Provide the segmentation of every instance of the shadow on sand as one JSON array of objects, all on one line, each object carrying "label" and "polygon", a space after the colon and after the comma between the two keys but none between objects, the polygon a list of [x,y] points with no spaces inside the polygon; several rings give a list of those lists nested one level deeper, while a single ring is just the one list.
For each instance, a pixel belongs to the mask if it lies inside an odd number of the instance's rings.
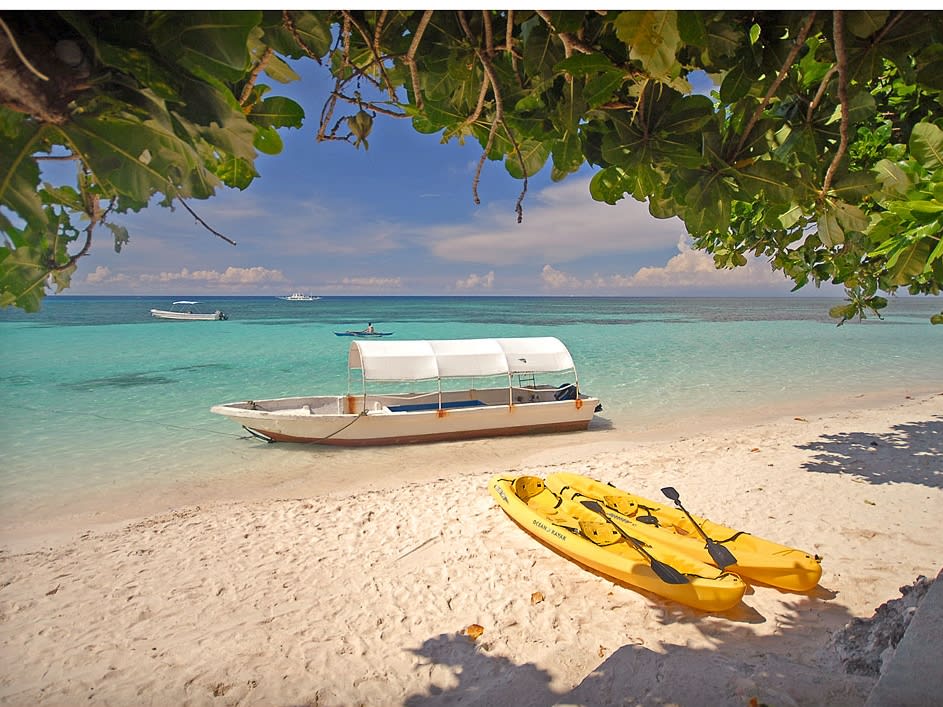
[{"label": "shadow on sand", "polygon": [[855,475],[873,484],[902,483],[919,484],[934,488],[943,488],[943,416],[937,416],[930,420],[896,425],[888,432],[880,434],[854,432],[824,435],[817,441],[798,447],[816,453],[813,459],[803,465],[805,469],[812,472]]},{"label": "shadow on sand", "polygon": [[[785,645],[790,632],[809,631],[805,617],[815,613],[821,631],[821,622],[838,628],[852,619],[844,607],[820,601],[835,594],[820,587],[790,603],[790,615],[780,618],[779,632],[774,636],[757,637],[748,625],[759,618],[747,605],[723,614],[731,623],[711,622],[708,632],[713,645],[705,650],[664,643],[654,649],[631,643],[614,650],[572,690],[557,690],[551,683],[551,674],[531,663],[518,665],[501,656],[490,654],[496,648],[483,635],[477,642],[462,634],[442,634],[427,640],[413,652],[427,664],[447,667],[458,684],[410,696],[402,703],[407,707],[429,707],[445,705],[510,705],[514,707],[550,707],[556,705],[582,705],[588,707],[616,705],[711,705],[719,707],[748,705],[754,696],[760,704],[863,705],[875,680],[846,674],[831,686],[823,679],[823,670],[841,669],[836,660],[823,653],[821,661],[809,655],[793,655]],[[688,623],[700,628],[705,614],[668,602],[662,610],[662,623]]]}]

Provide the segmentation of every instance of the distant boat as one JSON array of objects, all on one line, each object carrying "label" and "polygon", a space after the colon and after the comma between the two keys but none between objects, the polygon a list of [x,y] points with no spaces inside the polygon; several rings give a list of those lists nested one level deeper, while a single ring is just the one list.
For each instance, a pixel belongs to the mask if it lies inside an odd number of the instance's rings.
[{"label": "distant boat", "polygon": [[300,292],[295,292],[288,296],[283,296],[278,298],[287,301],[312,301],[319,300],[320,297],[304,294]]},{"label": "distant boat", "polygon": [[336,336],[345,337],[368,338],[377,338],[381,337],[392,336],[394,332],[369,332],[362,330],[354,331],[337,332],[333,332]]},{"label": "distant boat", "polygon": [[228,316],[219,310],[212,312],[206,312],[202,313],[193,311],[192,307],[201,303],[197,301],[174,301],[170,310],[151,309],[150,312],[153,317],[161,319],[178,320],[197,320],[202,321],[223,320],[227,320]]}]

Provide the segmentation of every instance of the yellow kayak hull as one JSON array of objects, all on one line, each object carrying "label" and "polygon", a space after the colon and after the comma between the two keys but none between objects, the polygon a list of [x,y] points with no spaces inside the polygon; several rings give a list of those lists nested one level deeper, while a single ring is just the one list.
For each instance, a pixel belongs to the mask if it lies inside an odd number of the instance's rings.
[{"label": "yellow kayak hull", "polygon": [[[569,500],[592,499],[602,503],[608,512],[631,528],[633,535],[655,545],[672,549],[706,563],[713,564],[705,542],[687,516],[669,501],[659,502],[647,499],[579,474],[558,471],[547,476],[545,484],[552,492]],[[750,582],[756,582],[789,591],[804,592],[812,589],[818,584],[822,571],[819,557],[799,549],[789,547],[692,515],[696,521],[711,539],[722,543],[737,559],[737,563],[725,568]],[[658,520],[657,526],[637,519],[652,516]]]},{"label": "yellow kayak hull", "polygon": [[540,478],[531,476],[507,477],[497,475],[489,481],[489,490],[497,503],[519,526],[537,539],[575,562],[631,587],[641,589],[702,611],[719,612],[733,608],[741,602],[746,586],[740,578],[667,547],[653,546],[645,548],[652,556],[682,573],[689,581],[684,584],[668,584],[654,572],[648,559],[616,530],[604,517],[588,509],[578,502],[561,498],[548,489]]}]

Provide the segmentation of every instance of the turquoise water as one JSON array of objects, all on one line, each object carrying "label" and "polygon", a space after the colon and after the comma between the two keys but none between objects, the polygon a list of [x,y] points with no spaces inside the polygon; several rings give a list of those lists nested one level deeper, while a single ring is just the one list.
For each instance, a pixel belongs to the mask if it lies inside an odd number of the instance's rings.
[{"label": "turquoise water", "polygon": [[[943,382],[943,328],[929,325],[929,315],[943,309],[940,299],[903,298],[894,301],[884,319],[836,326],[826,313],[835,300],[800,298],[750,299],[341,297],[291,303],[274,298],[200,298],[208,308],[224,310],[231,318],[220,322],[176,322],[152,320],[148,311],[178,298],[49,297],[38,315],[0,310],[0,451],[0,513],[7,513],[42,498],[99,493],[145,480],[155,489],[198,483],[211,476],[259,473],[279,457],[224,418],[209,413],[209,406],[221,402],[316,393],[339,394],[346,391],[346,352],[351,340],[332,335],[334,331],[363,328],[368,321],[399,339],[553,335],[566,342],[577,364],[582,389],[601,398],[605,409],[590,430],[627,437],[684,420],[695,429],[699,421],[716,415],[749,419],[760,410],[886,392],[937,392]],[[358,453],[307,447],[291,453],[294,463],[344,463]]]}]

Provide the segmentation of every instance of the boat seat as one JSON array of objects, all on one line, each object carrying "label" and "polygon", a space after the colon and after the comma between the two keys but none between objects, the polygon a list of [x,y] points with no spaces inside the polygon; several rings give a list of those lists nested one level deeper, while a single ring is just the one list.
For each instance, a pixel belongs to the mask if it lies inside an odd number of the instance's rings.
[{"label": "boat seat", "polygon": [[[408,412],[430,410],[437,410],[440,406],[436,401],[432,403],[421,403],[397,405],[393,405],[389,406],[389,410],[393,412]],[[443,402],[441,406],[444,409],[453,408],[465,408],[470,407],[485,406],[485,402],[477,400],[466,400]]]}]

